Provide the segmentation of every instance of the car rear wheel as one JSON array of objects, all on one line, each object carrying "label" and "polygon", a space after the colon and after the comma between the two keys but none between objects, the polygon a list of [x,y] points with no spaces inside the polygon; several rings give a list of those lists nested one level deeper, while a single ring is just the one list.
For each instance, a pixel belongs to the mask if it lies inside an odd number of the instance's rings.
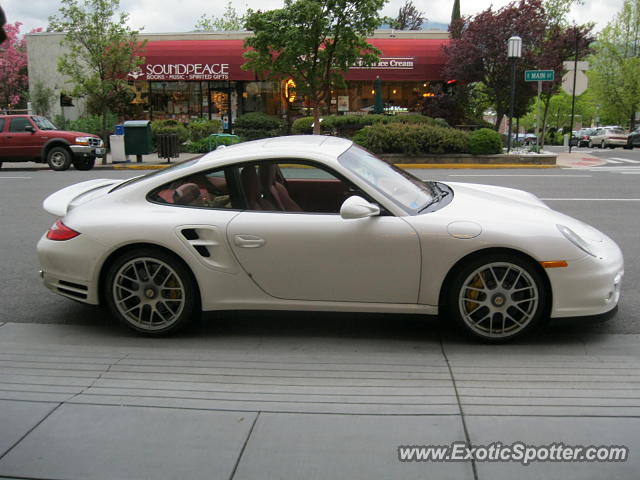
[{"label": "car rear wheel", "polygon": [[448,307],[458,325],[468,334],[492,343],[505,342],[534,329],[547,314],[548,295],[543,277],[534,264],[515,254],[504,253],[485,256],[477,258],[459,270],[452,280],[448,298]]},{"label": "car rear wheel", "polygon": [[160,336],[173,333],[184,327],[199,311],[199,304],[195,281],[191,273],[183,263],[173,256],[160,250],[136,249],[124,254],[109,266],[104,285],[104,296],[111,312],[124,324],[136,331],[151,336]]},{"label": "car rear wheel", "polygon": [[62,147],[53,147],[48,151],[46,159],[49,166],[52,170],[57,171],[62,171],[67,170],[70,166],[72,161],[71,154],[66,148]]},{"label": "car rear wheel", "polygon": [[86,171],[90,170],[94,167],[95,163],[95,157],[85,157],[87,158],[78,159],[73,162],[73,164],[76,170]]}]

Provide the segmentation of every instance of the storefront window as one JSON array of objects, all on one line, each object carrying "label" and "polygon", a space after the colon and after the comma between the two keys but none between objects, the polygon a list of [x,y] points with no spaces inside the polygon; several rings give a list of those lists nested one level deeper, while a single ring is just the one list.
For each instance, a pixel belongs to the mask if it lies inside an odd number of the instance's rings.
[{"label": "storefront window", "polygon": [[277,115],[281,113],[281,95],[280,84],[276,82],[248,82],[244,84],[243,101],[243,113],[254,112],[263,112],[272,115]]}]

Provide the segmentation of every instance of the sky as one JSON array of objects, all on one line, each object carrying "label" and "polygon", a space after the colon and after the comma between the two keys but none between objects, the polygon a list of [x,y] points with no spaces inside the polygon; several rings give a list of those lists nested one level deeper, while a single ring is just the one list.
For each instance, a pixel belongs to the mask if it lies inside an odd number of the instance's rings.
[{"label": "sky", "polygon": [[[121,9],[130,14],[130,27],[149,33],[164,32],[185,32],[193,30],[198,18],[203,14],[221,16],[228,0],[121,0]],[[49,16],[57,14],[60,4],[59,0],[0,0],[0,4],[5,11],[8,23],[23,22],[21,32],[24,33],[38,27],[46,28]],[[569,20],[581,24],[589,22],[596,22],[596,32],[604,27],[622,7],[623,0],[584,0],[584,4],[573,8]],[[414,5],[423,12],[429,21],[434,22],[449,23],[454,0],[414,0]],[[493,5],[494,10],[508,4],[510,0],[461,0],[461,14],[464,16],[477,14]],[[266,10],[283,7],[283,0],[233,0],[233,6],[241,13],[247,8]],[[396,16],[399,8],[404,4],[404,0],[390,0],[382,10],[383,15]]]}]

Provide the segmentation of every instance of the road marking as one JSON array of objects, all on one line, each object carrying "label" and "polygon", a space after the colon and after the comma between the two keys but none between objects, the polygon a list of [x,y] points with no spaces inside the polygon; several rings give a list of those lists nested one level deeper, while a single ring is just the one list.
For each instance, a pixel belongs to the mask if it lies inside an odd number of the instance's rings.
[{"label": "road marking", "polygon": [[592,175],[575,175],[567,174],[569,175],[559,174],[552,175],[536,174],[529,174],[525,175],[521,174],[450,174],[447,176],[454,177],[555,177],[559,178],[574,177],[592,177]]},{"label": "road marking", "polygon": [[640,198],[581,198],[540,198],[540,200],[547,201],[603,201],[624,202],[640,202]]},{"label": "road marking", "polygon": [[19,176],[0,176],[0,179],[30,179],[33,177]]},{"label": "road marking", "polygon": [[604,160],[607,162],[605,163],[619,164],[624,162],[622,162],[616,159],[612,159],[608,158]]},{"label": "road marking", "polygon": [[636,164],[640,163],[640,160],[629,159],[616,157],[612,157],[608,160],[614,160],[627,163],[632,163]]}]

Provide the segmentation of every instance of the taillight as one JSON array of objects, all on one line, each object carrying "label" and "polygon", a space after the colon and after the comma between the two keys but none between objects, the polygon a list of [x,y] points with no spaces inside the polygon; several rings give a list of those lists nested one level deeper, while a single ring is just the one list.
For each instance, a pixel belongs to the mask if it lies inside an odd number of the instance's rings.
[{"label": "taillight", "polygon": [[51,240],[60,241],[68,240],[80,235],[80,233],[64,225],[59,218],[51,227],[47,232],[46,237]]}]

